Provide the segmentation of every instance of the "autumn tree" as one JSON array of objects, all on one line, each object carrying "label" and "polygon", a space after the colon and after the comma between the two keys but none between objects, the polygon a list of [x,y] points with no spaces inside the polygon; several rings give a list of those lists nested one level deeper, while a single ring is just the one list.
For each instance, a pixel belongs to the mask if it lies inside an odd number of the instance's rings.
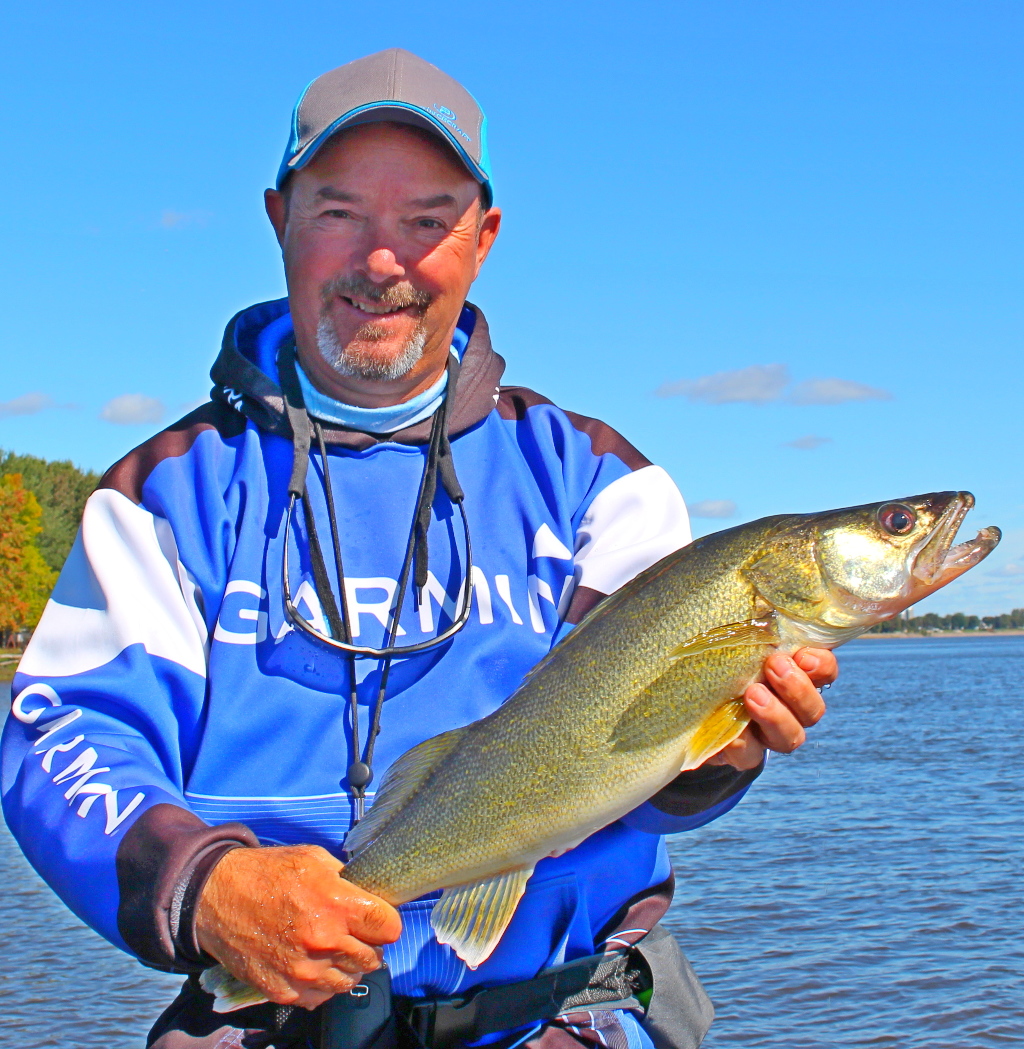
[{"label": "autumn tree", "polygon": [[44,560],[51,569],[59,570],[67,557],[79,526],[85,501],[99,482],[100,475],[91,471],[83,471],[69,461],[48,461],[40,457],[0,450],[0,474],[20,474],[25,488],[34,494],[42,509],[42,532],[38,535],[37,543]]},{"label": "autumn tree", "polygon": [[34,629],[58,574],[47,565],[36,542],[41,530],[42,509],[34,494],[24,487],[21,475],[16,473],[0,476],[0,636],[5,642],[11,633],[24,629]]}]

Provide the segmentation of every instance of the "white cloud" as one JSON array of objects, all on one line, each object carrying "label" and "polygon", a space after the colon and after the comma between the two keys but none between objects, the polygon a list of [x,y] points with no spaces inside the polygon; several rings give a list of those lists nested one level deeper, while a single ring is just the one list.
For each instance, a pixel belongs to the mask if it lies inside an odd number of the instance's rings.
[{"label": "white cloud", "polygon": [[100,413],[100,418],[112,423],[125,425],[158,423],[166,412],[163,403],[157,399],[141,394],[125,394],[114,398],[106,403]]},{"label": "white cloud", "polygon": [[784,442],[784,447],[788,447],[800,450],[814,450],[826,443],[830,443],[832,439],[828,437],[817,436],[812,434],[804,436],[788,442]]},{"label": "white cloud", "polygon": [[0,418],[5,418],[15,416],[35,414],[44,410],[54,407],[54,403],[51,397],[40,392],[31,392],[4,402],[0,402]]},{"label": "white cloud", "polygon": [[713,518],[720,519],[734,517],[737,511],[737,504],[730,500],[704,500],[688,505],[688,509],[691,516],[701,518]]},{"label": "white cloud", "polygon": [[74,403],[66,403],[58,404],[48,395],[37,392],[32,392],[18,397],[6,402],[0,402],[0,419],[14,416],[35,414],[47,410],[79,410],[81,405]]},{"label": "white cloud", "polygon": [[693,379],[687,379],[664,383],[654,393],[660,397],[685,396],[691,401],[715,405],[730,403],[764,404],[782,401],[794,405],[836,405],[852,401],[889,400],[893,397],[888,391],[851,380],[836,378],[818,378],[801,381],[786,391],[790,378],[787,365],[777,363],[766,365],[752,365],[742,369],[716,373]]},{"label": "white cloud", "polygon": [[987,574],[993,577],[1013,577],[1024,576],[1024,563],[1018,562],[1010,562],[996,569],[991,570]]},{"label": "white cloud", "polygon": [[690,380],[682,380],[663,384],[655,393],[658,397],[685,396],[691,401],[710,404],[741,403],[763,404],[779,400],[789,380],[788,368],[782,364],[754,365],[742,369],[717,373]]},{"label": "white cloud", "polygon": [[854,381],[836,378],[809,379],[799,383],[790,391],[786,400],[795,405],[835,405],[851,401],[861,401],[874,399],[883,400],[892,400],[892,394],[887,391]]}]

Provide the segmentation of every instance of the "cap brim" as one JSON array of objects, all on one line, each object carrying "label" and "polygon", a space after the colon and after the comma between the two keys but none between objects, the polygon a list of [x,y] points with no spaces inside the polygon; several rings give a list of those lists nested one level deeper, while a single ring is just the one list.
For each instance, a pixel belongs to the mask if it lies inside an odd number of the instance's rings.
[{"label": "cap brim", "polygon": [[489,205],[491,197],[490,178],[469,155],[445,125],[426,111],[406,103],[383,101],[363,106],[348,112],[334,122],[293,156],[281,164],[276,184],[280,190],[288,176],[308,164],[323,144],[336,133],[346,128],[362,124],[386,121],[393,121],[420,127],[436,135],[450,147],[471,176],[487,190]]}]

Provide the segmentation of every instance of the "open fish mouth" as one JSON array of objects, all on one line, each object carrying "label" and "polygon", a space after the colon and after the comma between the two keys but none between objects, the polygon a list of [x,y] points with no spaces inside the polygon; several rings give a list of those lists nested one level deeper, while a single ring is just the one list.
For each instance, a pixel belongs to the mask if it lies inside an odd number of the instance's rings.
[{"label": "open fish mouth", "polygon": [[993,550],[1000,540],[1001,532],[998,527],[988,526],[980,530],[974,539],[953,545],[953,541],[966,515],[974,505],[975,500],[971,492],[958,492],[953,497],[941,515],[931,535],[915,557],[912,570],[914,580],[928,589],[941,587],[977,564]]}]

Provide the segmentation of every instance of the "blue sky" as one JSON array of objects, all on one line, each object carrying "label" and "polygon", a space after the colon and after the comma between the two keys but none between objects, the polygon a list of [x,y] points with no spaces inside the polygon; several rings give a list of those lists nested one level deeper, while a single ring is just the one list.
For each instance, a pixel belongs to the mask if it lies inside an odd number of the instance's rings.
[{"label": "blue sky", "polygon": [[1015,2],[715,0],[629,3],[354,4],[309,2],[42,3],[5,12],[0,45],[3,222],[0,226],[0,446],[102,468],[204,396],[223,325],[240,307],[284,293],[279,261],[260,197],[277,168],[294,97],[317,73],[386,46],[406,46],[463,80],[489,114],[497,199],[507,215],[502,235],[472,297],[487,313],[508,381],[531,385],[571,410],[604,418],[673,474],[691,504],[715,516],[694,519],[700,533],[771,513],[813,510],[946,488],[970,488],[979,498],[973,521],[1003,526],[1005,542],[986,564],[927,603],[933,611],[997,612],[1024,605],[1024,475],[1021,452],[1024,329],[1020,46],[1024,9]]}]

